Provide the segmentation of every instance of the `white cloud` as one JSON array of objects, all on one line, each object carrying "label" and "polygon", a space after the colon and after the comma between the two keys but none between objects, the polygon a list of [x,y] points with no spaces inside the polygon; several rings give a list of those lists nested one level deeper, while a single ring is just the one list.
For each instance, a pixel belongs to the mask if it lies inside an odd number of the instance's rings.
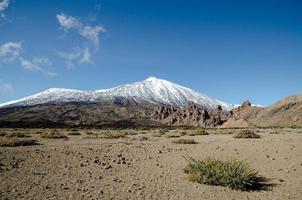
[{"label": "white cloud", "polygon": [[105,32],[105,30],[103,27],[99,26],[95,26],[85,25],[78,19],[74,17],[66,15],[63,13],[61,13],[56,16],[62,29],[66,31],[70,29],[73,29],[77,31],[79,35],[80,35],[93,43],[97,49],[99,46],[99,37],[100,33]]},{"label": "white cloud", "polygon": [[9,4],[9,0],[4,0],[0,2],[0,12],[6,10],[8,8]]},{"label": "white cloud", "polygon": [[3,96],[11,94],[14,90],[13,86],[11,85],[13,84],[7,83],[0,83],[0,95]]},{"label": "white cloud", "polygon": [[1,18],[5,17],[4,13],[3,13],[8,7],[10,3],[10,1],[8,0],[2,0],[4,1],[0,1],[0,17],[3,17]]},{"label": "white cloud", "polygon": [[0,58],[5,62],[12,62],[16,60],[20,55],[22,52],[22,44],[19,42],[8,42],[0,46]]},{"label": "white cloud", "polygon": [[49,59],[48,58],[40,57],[35,57],[31,60],[26,59],[22,57],[19,58],[20,64],[24,69],[32,71],[40,71],[46,73],[47,75],[54,76],[55,73],[54,72],[50,72],[46,69],[53,64],[49,61]]},{"label": "white cloud", "polygon": [[19,58],[21,66],[25,68],[25,69],[32,70],[37,70],[41,68],[38,68],[35,64],[30,61],[25,59],[22,57],[20,58]]},{"label": "white cloud", "polygon": [[91,63],[92,62],[91,58],[91,54],[89,50],[89,48],[85,48],[83,49],[82,50],[82,55],[80,61],[80,63]]},{"label": "white cloud", "polygon": [[57,14],[57,18],[61,26],[65,31],[73,28],[76,29],[81,27],[82,26],[81,22],[77,19],[71,16],[66,16],[65,14],[61,13],[62,14]]},{"label": "white cloud", "polygon": [[57,73],[53,72],[47,72],[46,74],[51,77],[53,77],[57,76]]},{"label": "white cloud", "polygon": [[50,72],[49,73],[49,68],[50,68],[52,64],[50,60],[48,58],[42,57],[35,57],[31,60],[26,58],[24,55],[25,54],[23,49],[22,46],[21,42],[8,42],[0,46],[0,62],[9,63],[14,63],[19,62],[19,63],[24,69],[32,71],[40,71],[47,74],[51,76],[52,76],[56,73]]},{"label": "white cloud", "polygon": [[21,57],[19,58],[20,64],[24,69],[32,71],[39,71],[43,73],[48,76],[52,76],[51,77],[58,75],[56,73],[52,71],[51,66],[52,66],[52,62],[47,58],[43,57],[35,57],[31,60],[27,59],[23,57]]},{"label": "white cloud", "polygon": [[70,68],[74,67],[75,64],[85,64],[90,63],[92,62],[91,58],[91,54],[89,48],[87,47],[83,47],[85,48],[77,48],[71,53],[69,53],[59,52],[58,55],[65,60],[65,64],[67,68]]},{"label": "white cloud", "polygon": [[99,35],[101,32],[105,32],[105,29],[103,27],[99,26],[92,27],[90,26],[85,26],[79,30],[79,34],[91,41],[93,42],[97,49],[99,46]]}]

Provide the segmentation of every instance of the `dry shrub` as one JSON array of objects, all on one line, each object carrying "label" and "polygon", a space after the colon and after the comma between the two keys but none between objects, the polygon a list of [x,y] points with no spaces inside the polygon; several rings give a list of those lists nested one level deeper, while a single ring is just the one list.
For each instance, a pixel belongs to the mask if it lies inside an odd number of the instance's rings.
[{"label": "dry shrub", "polygon": [[164,135],[168,138],[178,138],[185,135],[187,133],[183,131],[172,130],[174,131],[170,131],[170,132]]},{"label": "dry shrub", "polygon": [[281,133],[277,130],[275,129],[271,131],[270,134],[279,134]]},{"label": "dry shrub", "polygon": [[68,132],[68,135],[73,135],[77,136],[81,135],[81,133],[76,131],[71,131],[73,132]]},{"label": "dry shrub", "polygon": [[11,138],[17,137],[24,138],[29,137],[31,136],[22,132],[12,132],[7,134],[6,133],[6,137]]},{"label": "dry shrub", "polygon": [[118,131],[110,131],[106,133],[102,134],[101,138],[102,136],[102,138],[111,139],[125,138],[127,134],[127,133],[122,131],[116,130]]},{"label": "dry shrub", "polygon": [[191,131],[187,133],[188,136],[192,136],[203,135],[208,135],[209,133],[203,128],[198,128],[196,129]]},{"label": "dry shrub", "polygon": [[7,147],[26,146],[35,145],[39,144],[37,142],[37,140],[33,139],[28,139],[12,138],[4,138],[0,140],[0,146]]},{"label": "dry shrub", "polygon": [[260,135],[256,134],[254,131],[250,130],[241,130],[235,134],[234,137],[235,138],[260,138]]},{"label": "dry shrub", "polygon": [[182,138],[182,139],[173,140],[172,142],[178,144],[195,144],[198,142],[196,142],[192,139],[186,139]]},{"label": "dry shrub", "polygon": [[233,160],[225,161],[209,158],[202,160],[196,160],[191,158],[187,158],[188,164],[184,169],[185,173],[189,174],[189,179],[194,182],[211,185],[217,185],[227,187],[234,189],[243,190],[252,190],[257,188],[261,186],[260,180],[262,180],[257,176],[258,172],[251,168],[246,162]]},{"label": "dry shrub", "polygon": [[64,134],[60,132],[56,131],[51,131],[49,132],[45,132],[40,135],[42,138],[55,139],[62,139],[60,138],[64,139],[67,139],[68,137]]}]

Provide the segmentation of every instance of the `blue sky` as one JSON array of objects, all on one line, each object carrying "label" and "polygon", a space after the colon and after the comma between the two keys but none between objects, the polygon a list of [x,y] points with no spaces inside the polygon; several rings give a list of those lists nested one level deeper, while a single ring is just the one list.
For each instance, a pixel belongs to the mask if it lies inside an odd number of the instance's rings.
[{"label": "blue sky", "polygon": [[297,0],[226,1],[152,0],[127,0],[46,0],[40,1],[0,0],[0,103],[30,95],[52,87],[57,87],[90,90],[112,87],[120,84],[143,80],[151,75],[183,85],[229,103],[239,103],[246,99],[258,104],[269,105],[286,96],[302,92],[302,2]]}]

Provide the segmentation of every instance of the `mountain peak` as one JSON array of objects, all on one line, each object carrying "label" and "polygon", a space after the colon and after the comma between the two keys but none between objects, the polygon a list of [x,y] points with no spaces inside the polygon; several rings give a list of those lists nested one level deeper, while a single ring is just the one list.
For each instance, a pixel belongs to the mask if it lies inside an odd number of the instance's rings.
[{"label": "mountain peak", "polygon": [[98,90],[93,92],[59,88],[51,88],[40,93],[11,102],[0,105],[1,106],[24,106],[48,103],[77,102],[97,102],[104,99],[109,99],[117,97],[135,98],[138,101],[147,101],[151,103],[171,105],[181,107],[186,106],[187,102],[190,101],[205,108],[212,109],[216,108],[217,106],[221,106],[225,110],[230,110],[234,106],[211,98],[204,94],[196,92],[186,87],[161,79],[151,76],[143,81],[122,85],[113,88]]},{"label": "mountain peak", "polygon": [[158,80],[158,78],[151,76],[146,79],[144,80],[147,81],[151,81]]},{"label": "mountain peak", "polygon": [[160,82],[165,81],[167,80],[162,79],[152,76],[150,77],[149,77],[142,82]]}]

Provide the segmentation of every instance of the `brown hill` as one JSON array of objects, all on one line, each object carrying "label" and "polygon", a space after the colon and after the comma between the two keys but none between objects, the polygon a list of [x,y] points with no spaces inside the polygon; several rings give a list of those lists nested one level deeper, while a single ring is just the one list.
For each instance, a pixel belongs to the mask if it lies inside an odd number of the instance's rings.
[{"label": "brown hill", "polygon": [[154,108],[154,105],[147,102],[142,102],[138,103],[132,100],[126,99],[116,99],[113,101],[106,101],[98,103],[75,103],[53,104],[44,104],[28,107],[0,108],[0,127],[71,127],[75,126],[82,127],[129,127],[146,126],[144,125],[153,126],[161,125],[160,123],[151,119],[150,115]]},{"label": "brown hill", "polygon": [[255,124],[258,126],[302,126],[302,95],[293,95],[295,96],[290,96],[280,101],[279,101],[271,106],[264,109],[257,113],[257,115],[247,117],[246,119]]},{"label": "brown hill", "polygon": [[112,100],[104,101],[97,103],[72,103],[50,104],[44,104],[33,106],[0,108],[0,127],[72,127],[76,126],[81,127],[128,127],[151,126],[204,126],[208,127],[219,126],[227,128],[231,127],[272,126],[302,126],[302,95],[298,95],[288,97],[267,108],[263,108],[252,106],[250,102],[246,101],[240,106],[235,108],[231,111],[223,111],[219,105],[216,109],[208,110],[198,106],[189,101],[185,108],[174,107],[169,105],[163,105],[159,106],[146,102],[138,102],[134,99],[122,98],[116,98]]}]

